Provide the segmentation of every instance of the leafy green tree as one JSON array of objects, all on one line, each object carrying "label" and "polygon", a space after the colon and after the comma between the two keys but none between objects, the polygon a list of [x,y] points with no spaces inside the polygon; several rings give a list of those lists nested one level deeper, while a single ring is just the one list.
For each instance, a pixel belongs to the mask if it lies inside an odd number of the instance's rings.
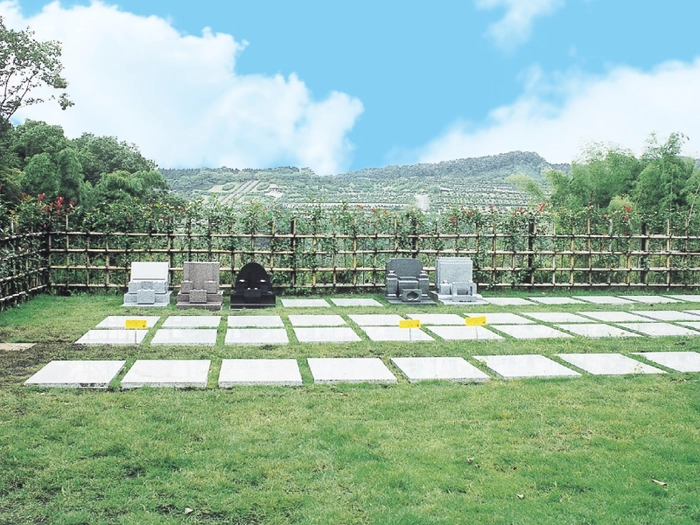
[{"label": "leafy green tree", "polygon": [[21,196],[23,172],[15,168],[7,167],[0,167],[0,202],[7,205],[12,208],[20,202]]},{"label": "leafy green tree", "polygon": [[[61,55],[61,45],[55,41],[42,42],[35,40],[33,31],[29,29],[22,31],[15,31],[6,27],[1,16],[0,19],[0,124],[7,126],[12,116],[22,107],[30,106],[45,101],[31,94],[36,88],[49,87],[58,90],[67,89],[68,82],[61,75],[63,67],[59,59]],[[63,110],[73,105],[64,91],[57,98],[54,94],[49,99],[57,99]]]},{"label": "leafy green tree", "polygon": [[122,171],[133,173],[141,171],[147,172],[155,170],[156,165],[154,161],[144,158],[136,145],[118,141],[117,137],[97,136],[89,133],[85,133],[72,142],[79,152],[79,158],[83,168],[83,172],[86,180],[94,185],[98,184],[102,175]]},{"label": "leafy green tree", "polygon": [[65,197],[66,201],[78,203],[83,201],[86,189],[83,177],[82,167],[78,159],[77,152],[72,148],[65,148],[58,153],[57,158],[57,163],[59,182],[59,195]]},{"label": "leafy green tree", "polygon": [[168,184],[158,171],[139,171],[132,174],[127,171],[121,170],[103,176],[92,192],[90,199],[92,206],[97,206],[102,203],[121,202],[131,202],[135,200],[143,202],[154,202],[160,200],[167,194]]},{"label": "leafy green tree", "polygon": [[505,181],[515,185],[517,189],[531,196],[531,204],[539,204],[544,202],[547,200],[547,196],[541,184],[530,176],[522,174],[515,174],[507,177]]},{"label": "leafy green tree", "polygon": [[22,181],[22,187],[24,192],[35,196],[44,193],[50,200],[59,195],[60,185],[60,179],[57,168],[49,153],[40,153],[33,156],[24,169],[24,177]]},{"label": "leafy green tree", "polygon": [[58,125],[50,125],[42,121],[36,121],[28,119],[22,124],[14,128],[11,134],[13,138],[12,149],[19,161],[21,167],[26,166],[33,157],[38,154],[45,153],[49,154],[56,163],[59,152],[71,146],[70,142],[65,136],[63,128]]}]

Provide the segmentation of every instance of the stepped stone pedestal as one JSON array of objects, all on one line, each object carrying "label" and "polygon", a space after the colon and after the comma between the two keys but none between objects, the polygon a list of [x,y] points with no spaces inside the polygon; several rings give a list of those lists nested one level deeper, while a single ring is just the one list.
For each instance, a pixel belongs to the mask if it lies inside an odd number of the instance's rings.
[{"label": "stepped stone pedestal", "polygon": [[473,281],[472,274],[473,264],[471,258],[467,257],[436,257],[436,291],[432,293],[439,301],[446,304],[459,303],[479,303],[483,301],[482,296],[477,293],[477,285]]},{"label": "stepped stone pedestal", "polygon": [[169,266],[167,262],[133,262],[131,265],[131,279],[128,285],[128,291],[124,296],[124,307],[132,306],[143,307],[167,307],[170,303],[171,291],[168,290],[169,286]]},{"label": "stepped stone pedestal", "polygon": [[223,296],[223,292],[219,290],[220,266],[218,262],[185,262],[183,267],[184,271],[184,278],[181,285],[181,289],[177,296],[177,309],[196,308],[211,310],[219,310],[222,308]]},{"label": "stepped stone pedestal", "polygon": [[427,275],[423,270],[423,266],[421,261],[417,259],[406,258],[389,259],[386,265],[386,293],[385,297],[388,302],[392,304],[436,304],[428,297],[429,285],[429,280]]}]

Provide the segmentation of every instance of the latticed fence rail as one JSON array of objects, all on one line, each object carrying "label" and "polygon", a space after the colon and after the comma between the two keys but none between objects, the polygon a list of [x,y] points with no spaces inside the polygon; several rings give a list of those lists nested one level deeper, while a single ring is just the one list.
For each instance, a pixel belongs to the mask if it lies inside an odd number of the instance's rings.
[{"label": "latticed fence rail", "polygon": [[700,284],[700,227],[686,218],[648,221],[640,217],[522,212],[500,213],[453,210],[447,214],[427,216],[414,211],[388,212],[381,210],[315,209],[310,210],[210,209],[157,215],[151,206],[124,215],[105,210],[99,217],[45,221],[31,232],[0,231],[0,309],[38,291],[103,290],[122,293],[128,281],[132,261],[168,261],[173,285],[177,288],[181,280],[184,261],[219,261],[223,288],[229,288],[241,266],[255,260],[271,273],[274,287],[290,291],[353,290],[374,290],[383,287],[386,261],[398,257],[419,258],[428,272],[433,273],[436,256],[470,256],[474,263],[474,278],[481,290],[501,288],[695,288]]}]

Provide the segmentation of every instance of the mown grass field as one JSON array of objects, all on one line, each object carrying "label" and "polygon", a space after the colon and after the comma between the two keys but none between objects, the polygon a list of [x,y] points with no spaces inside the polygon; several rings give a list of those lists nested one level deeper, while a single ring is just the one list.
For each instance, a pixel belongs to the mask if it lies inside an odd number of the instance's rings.
[{"label": "mown grass field", "polygon": [[[470,356],[488,354],[592,352],[700,351],[700,338],[582,339],[536,341],[401,343],[298,344],[289,328],[290,345],[279,347],[227,347],[220,343],[214,347],[150,347],[153,329],[141,347],[77,347],[71,343],[108,315],[123,315],[118,296],[42,296],[0,315],[0,342],[38,342],[30,351],[0,353],[0,524],[365,524],[585,524],[700,524],[700,373],[567,379],[507,381],[495,378],[485,384],[458,384],[434,381],[410,384],[388,360],[396,356],[460,356],[485,370]],[[21,383],[52,359],[126,359],[128,367],[136,358],[212,359],[208,389],[182,391],[153,389],[92,391],[26,388]],[[304,381],[303,387],[241,387],[223,391],[215,386],[222,358],[289,357],[298,359]],[[314,385],[305,358],[327,356],[379,356],[400,380],[389,387],[368,384]],[[319,313],[412,313],[410,307],[289,309],[279,307],[260,314]],[[478,307],[480,311],[572,311],[614,308],[589,306]],[[184,313],[171,307],[164,310],[132,310],[128,313],[164,316]],[[432,307],[435,313],[464,313],[465,307]],[[640,306],[636,309],[678,308]]]}]

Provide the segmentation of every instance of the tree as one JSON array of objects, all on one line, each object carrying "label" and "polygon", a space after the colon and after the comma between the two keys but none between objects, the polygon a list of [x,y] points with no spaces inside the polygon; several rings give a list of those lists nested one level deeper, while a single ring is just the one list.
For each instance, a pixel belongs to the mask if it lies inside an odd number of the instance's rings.
[{"label": "tree", "polygon": [[[32,92],[38,88],[47,87],[59,90],[67,89],[68,82],[61,75],[63,67],[59,59],[61,52],[60,42],[54,41],[41,42],[34,39],[34,32],[29,29],[22,31],[15,31],[6,27],[0,16],[0,91],[0,132],[6,132],[9,128],[11,118],[19,108],[45,102],[42,98],[33,96]],[[58,97],[51,95],[50,99],[56,99],[63,110],[73,105],[64,91]]]},{"label": "tree", "polygon": [[59,195],[60,185],[60,180],[57,168],[51,157],[48,153],[41,153],[33,156],[27,165],[24,170],[25,174],[22,183],[23,192],[33,195],[45,194],[50,200]]},{"label": "tree", "polygon": [[54,161],[57,161],[57,157],[60,151],[71,146],[70,141],[65,137],[63,128],[58,125],[50,125],[42,121],[36,121],[27,119],[24,123],[14,128],[11,133],[12,137],[12,150],[16,155],[19,161],[20,167],[26,166],[34,155],[45,153],[49,154]]},{"label": "tree", "polygon": [[143,157],[136,145],[118,141],[117,137],[99,137],[89,133],[85,133],[72,142],[79,152],[79,158],[83,168],[85,180],[96,186],[103,175],[119,171],[126,171],[130,173],[135,173],[139,171],[153,171],[156,167],[156,163]]}]

